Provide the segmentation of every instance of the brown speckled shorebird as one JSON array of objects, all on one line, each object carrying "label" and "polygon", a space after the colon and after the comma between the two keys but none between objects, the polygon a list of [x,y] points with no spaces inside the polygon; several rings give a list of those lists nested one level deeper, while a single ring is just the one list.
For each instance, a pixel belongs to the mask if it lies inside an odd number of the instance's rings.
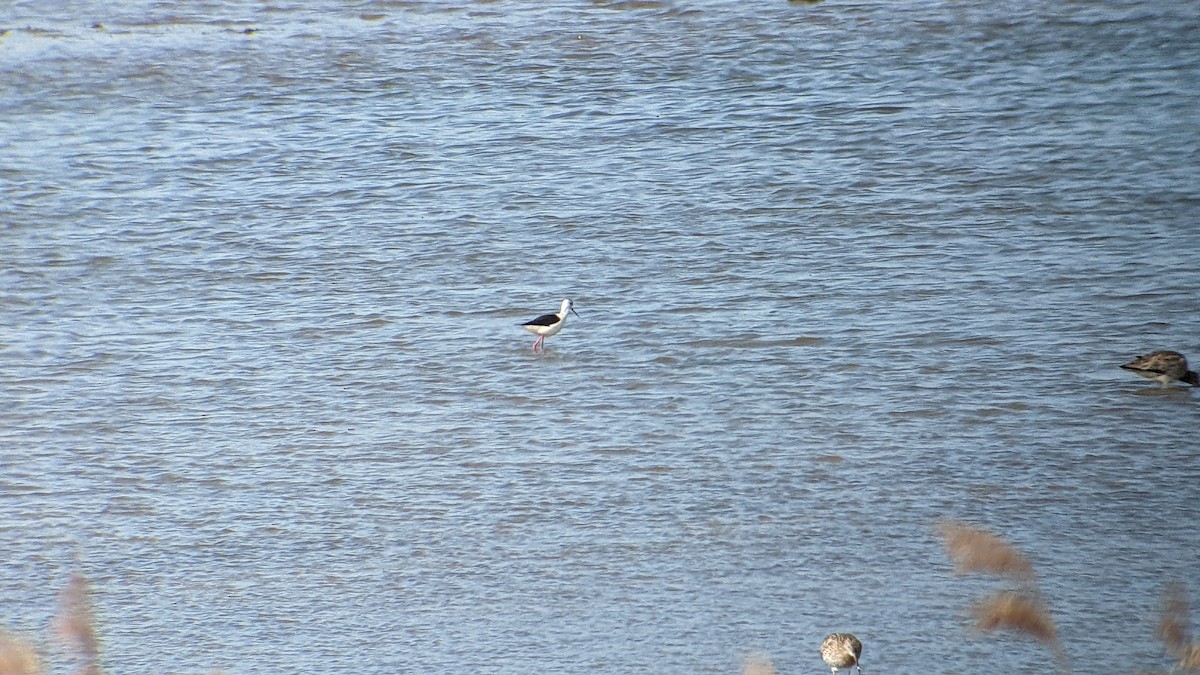
[{"label": "brown speckled shorebird", "polygon": [[820,648],[820,654],[825,663],[831,668],[833,675],[837,675],[839,669],[844,668],[849,672],[852,666],[862,673],[859,663],[862,650],[862,644],[854,635],[847,633],[834,633],[827,636],[823,641]]},{"label": "brown speckled shorebird", "polygon": [[1200,378],[1197,373],[1188,369],[1188,364],[1184,355],[1173,351],[1157,351],[1146,355],[1138,357],[1129,363],[1119,367],[1133,372],[1142,377],[1160,382],[1165,387],[1169,382],[1176,380],[1195,386],[1200,386]]}]

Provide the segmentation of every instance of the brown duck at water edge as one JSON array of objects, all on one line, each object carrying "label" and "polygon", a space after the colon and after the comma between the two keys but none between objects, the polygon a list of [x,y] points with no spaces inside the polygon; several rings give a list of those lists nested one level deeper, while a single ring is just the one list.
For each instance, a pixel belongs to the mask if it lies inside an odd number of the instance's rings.
[{"label": "brown duck at water edge", "polygon": [[1196,372],[1189,370],[1187,361],[1183,354],[1172,351],[1158,351],[1138,357],[1129,363],[1119,367],[1135,373],[1142,377],[1160,382],[1164,386],[1174,379],[1194,386],[1200,386],[1200,379]]},{"label": "brown duck at water edge", "polygon": [[833,675],[837,675],[839,669],[844,668],[849,672],[852,665],[860,673],[863,673],[859,663],[862,650],[862,644],[854,635],[847,633],[834,633],[827,636],[823,641],[820,648],[820,653],[823,660],[832,670]]}]

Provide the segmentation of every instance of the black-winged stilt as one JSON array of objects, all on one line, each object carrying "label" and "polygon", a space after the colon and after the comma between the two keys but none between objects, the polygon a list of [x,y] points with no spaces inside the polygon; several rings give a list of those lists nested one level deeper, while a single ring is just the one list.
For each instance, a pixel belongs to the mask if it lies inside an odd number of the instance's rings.
[{"label": "black-winged stilt", "polygon": [[848,673],[852,665],[861,674],[862,670],[859,664],[862,650],[862,644],[854,635],[847,633],[834,633],[827,636],[823,641],[820,648],[820,653],[823,660],[832,670],[833,675],[837,675],[838,669],[845,668]]},{"label": "black-winged stilt", "polygon": [[523,328],[539,336],[532,348],[536,352],[540,345],[544,353],[544,341],[546,337],[556,335],[565,325],[568,313],[578,314],[573,308],[573,302],[569,299],[564,299],[557,314],[545,314],[523,324]]},{"label": "black-winged stilt", "polygon": [[1133,372],[1142,377],[1160,382],[1164,386],[1174,379],[1194,386],[1200,386],[1200,378],[1195,371],[1189,371],[1187,361],[1183,354],[1172,351],[1157,351],[1152,353],[1138,357],[1129,363],[1119,367]]}]

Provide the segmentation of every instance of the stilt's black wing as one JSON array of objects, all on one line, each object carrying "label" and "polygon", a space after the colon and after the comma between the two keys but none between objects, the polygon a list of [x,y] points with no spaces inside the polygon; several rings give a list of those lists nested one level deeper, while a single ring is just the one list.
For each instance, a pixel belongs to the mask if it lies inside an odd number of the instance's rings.
[{"label": "stilt's black wing", "polygon": [[538,317],[530,321],[523,324],[525,326],[549,326],[560,320],[557,314],[547,314]]}]

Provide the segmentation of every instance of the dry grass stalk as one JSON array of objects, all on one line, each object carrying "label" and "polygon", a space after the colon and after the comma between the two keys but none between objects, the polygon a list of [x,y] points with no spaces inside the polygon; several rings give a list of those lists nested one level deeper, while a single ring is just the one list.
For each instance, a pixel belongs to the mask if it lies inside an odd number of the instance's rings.
[{"label": "dry grass stalk", "polygon": [[96,631],[88,584],[85,578],[76,573],[70,580],[60,595],[60,607],[55,623],[56,633],[62,641],[73,647],[82,658],[83,663],[78,672],[84,675],[99,675],[101,671],[99,664],[100,646]]},{"label": "dry grass stalk", "polygon": [[36,651],[27,641],[0,629],[0,675],[35,675],[40,672],[40,666]]},{"label": "dry grass stalk", "polygon": [[1177,655],[1179,660],[1176,666],[1176,670],[1181,669],[1187,671],[1200,671],[1200,644],[1192,643],[1185,648],[1182,652]]},{"label": "dry grass stalk", "polygon": [[776,671],[770,658],[763,654],[751,654],[743,657],[741,675],[776,675]]},{"label": "dry grass stalk", "polygon": [[960,575],[974,572],[993,574],[1023,581],[1032,580],[1036,577],[1032,564],[1015,548],[1000,537],[974,527],[948,520],[939,526],[947,553],[956,564],[956,570]]},{"label": "dry grass stalk", "polygon": [[1008,630],[1029,636],[1050,645],[1057,645],[1058,641],[1057,630],[1053,621],[1043,603],[1038,599],[1013,591],[1005,591],[993,595],[974,605],[972,610],[975,615],[977,629],[986,632],[1001,629]]},{"label": "dry grass stalk", "polygon": [[1191,640],[1188,615],[1190,607],[1189,597],[1186,588],[1181,584],[1176,582],[1167,585],[1164,594],[1163,610],[1158,630],[1158,635],[1164,643],[1168,651],[1173,654],[1179,654],[1190,646]]},{"label": "dry grass stalk", "polygon": [[1166,647],[1167,651],[1178,659],[1174,670],[1196,671],[1200,669],[1200,644],[1192,641],[1189,621],[1190,603],[1187,589],[1183,584],[1176,582],[1168,584],[1165,590],[1162,615],[1158,630],[1158,635]]}]

